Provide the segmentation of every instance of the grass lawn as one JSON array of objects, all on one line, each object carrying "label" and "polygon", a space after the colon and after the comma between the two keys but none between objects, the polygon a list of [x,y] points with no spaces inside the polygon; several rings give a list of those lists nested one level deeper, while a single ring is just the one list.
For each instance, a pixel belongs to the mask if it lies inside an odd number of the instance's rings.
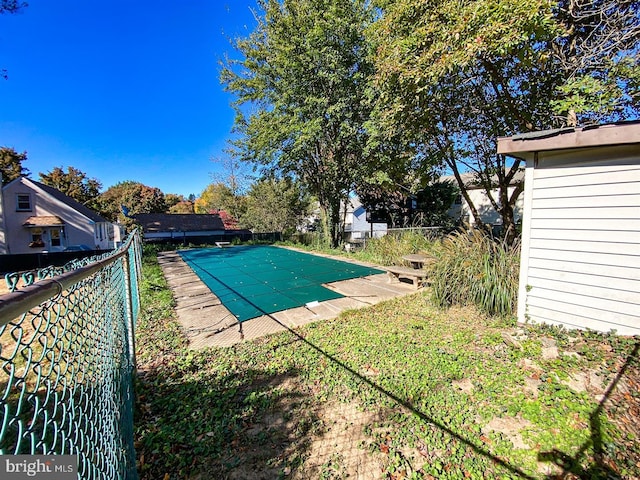
[{"label": "grass lawn", "polygon": [[144,259],[142,290],[143,309],[137,331],[139,374],[136,425],[137,468],[141,479],[234,479],[453,478],[639,478],[640,474],[640,374],[639,339],[516,325],[511,321],[484,317],[472,308],[436,309],[430,302],[427,290],[362,310],[345,312],[338,318],[233,347],[189,351],[173,316],[171,295],[153,256]]}]

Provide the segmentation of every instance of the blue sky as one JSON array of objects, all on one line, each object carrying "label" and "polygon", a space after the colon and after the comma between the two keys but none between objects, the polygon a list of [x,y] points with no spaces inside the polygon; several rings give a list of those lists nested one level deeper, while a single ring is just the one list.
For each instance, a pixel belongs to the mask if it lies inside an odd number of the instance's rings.
[{"label": "blue sky", "polygon": [[249,34],[256,25],[249,7],[255,7],[255,0],[28,0],[29,6],[16,15],[0,15],[0,68],[7,70],[9,80],[0,79],[0,145],[27,152],[28,158],[24,165],[35,179],[57,166],[72,166],[101,181],[105,189],[123,180],[134,180],[160,189],[165,193],[198,194],[212,181],[218,167],[210,159],[225,157],[226,140],[230,138],[233,118],[229,95],[224,92],[218,80],[219,62],[226,55],[234,55],[230,39]]}]

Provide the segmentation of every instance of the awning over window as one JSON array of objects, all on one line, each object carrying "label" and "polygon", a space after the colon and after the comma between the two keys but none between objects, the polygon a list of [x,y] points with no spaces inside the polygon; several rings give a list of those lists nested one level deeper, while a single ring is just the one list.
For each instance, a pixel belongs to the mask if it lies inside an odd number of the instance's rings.
[{"label": "awning over window", "polygon": [[60,227],[64,226],[64,222],[60,217],[56,216],[32,216],[27,219],[22,225],[28,228],[39,227]]}]

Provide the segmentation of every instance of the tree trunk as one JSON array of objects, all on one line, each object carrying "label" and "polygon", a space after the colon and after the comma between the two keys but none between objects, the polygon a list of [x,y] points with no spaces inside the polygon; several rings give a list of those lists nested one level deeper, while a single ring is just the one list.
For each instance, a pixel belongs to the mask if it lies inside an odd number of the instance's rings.
[{"label": "tree trunk", "polygon": [[331,248],[337,248],[340,244],[341,239],[340,218],[340,200],[332,200],[330,207],[330,216],[331,238]]},{"label": "tree trunk", "polygon": [[505,243],[510,246],[515,242],[519,235],[516,226],[514,211],[514,207],[517,200],[524,190],[524,183],[520,183],[515,186],[515,188],[510,197],[508,195],[508,187],[504,189],[504,202],[501,198],[501,204],[504,205],[500,212],[503,224],[503,234]]}]

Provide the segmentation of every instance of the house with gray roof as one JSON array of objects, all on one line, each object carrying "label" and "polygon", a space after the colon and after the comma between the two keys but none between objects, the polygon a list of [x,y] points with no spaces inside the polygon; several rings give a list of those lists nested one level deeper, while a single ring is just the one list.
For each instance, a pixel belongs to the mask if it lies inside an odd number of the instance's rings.
[{"label": "house with gray roof", "polygon": [[[484,224],[499,227],[502,223],[502,219],[499,213],[494,207],[487,193],[485,186],[480,183],[476,174],[472,172],[466,172],[461,174],[461,178],[465,186],[466,191],[478,212]],[[458,195],[456,199],[447,212],[449,216],[463,224],[472,226],[476,223],[470,207],[466,200],[462,195]],[[518,184],[524,182],[525,172],[524,168],[520,168],[515,174],[508,188],[508,196],[512,195]],[[521,221],[524,202],[524,195],[520,194],[514,206],[514,217],[517,224]],[[490,192],[495,201],[499,198],[499,192],[497,184],[497,179],[492,179],[492,185],[495,184],[495,188],[492,188]],[[439,182],[450,182],[457,186],[457,181],[453,175],[441,176]]]},{"label": "house with gray roof", "polygon": [[71,246],[85,246],[93,250],[104,250],[114,248],[120,243],[121,232],[119,226],[110,222],[92,210],[56,189],[26,177],[20,177],[3,186],[0,198],[0,254],[24,254],[62,251]]},{"label": "house with gray roof", "polygon": [[146,242],[201,243],[210,243],[216,241],[228,240],[235,237],[245,240],[250,239],[252,234],[249,230],[227,230],[221,217],[217,214],[183,214],[150,213],[146,214],[137,214],[132,217],[141,228]]}]

